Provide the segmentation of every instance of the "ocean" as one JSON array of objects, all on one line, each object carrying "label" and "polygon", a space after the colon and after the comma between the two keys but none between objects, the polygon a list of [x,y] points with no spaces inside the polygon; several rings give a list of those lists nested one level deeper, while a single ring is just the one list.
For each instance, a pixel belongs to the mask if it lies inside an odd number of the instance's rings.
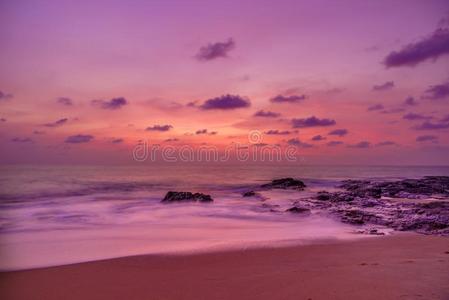
[{"label": "ocean", "polygon": [[[217,163],[206,165],[179,164],[124,166],[39,166],[21,165],[0,167],[0,270],[25,269],[66,264],[131,255],[168,253],[174,254],[248,247],[278,246],[293,243],[310,243],[320,240],[361,238],[353,233],[355,228],[318,212],[307,215],[293,214],[285,212],[297,199],[309,197],[317,191],[335,189],[342,179],[371,179],[388,180],[408,178],[419,178],[426,175],[449,175],[449,167],[437,166],[315,166],[296,164],[281,164],[239,165]],[[308,187],[305,191],[274,190],[261,192],[262,198],[242,197],[242,193],[281,176],[302,179]],[[160,203],[161,198],[170,190],[209,193],[214,199],[214,203]]]}]

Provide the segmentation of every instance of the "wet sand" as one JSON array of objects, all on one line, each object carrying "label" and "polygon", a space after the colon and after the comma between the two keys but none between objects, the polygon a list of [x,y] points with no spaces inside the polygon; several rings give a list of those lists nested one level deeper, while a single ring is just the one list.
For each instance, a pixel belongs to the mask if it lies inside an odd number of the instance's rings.
[{"label": "wet sand", "polygon": [[31,270],[0,273],[0,299],[314,299],[449,299],[449,238],[406,233],[347,242],[329,242],[312,245],[277,248],[270,248],[183,255],[145,255]]}]

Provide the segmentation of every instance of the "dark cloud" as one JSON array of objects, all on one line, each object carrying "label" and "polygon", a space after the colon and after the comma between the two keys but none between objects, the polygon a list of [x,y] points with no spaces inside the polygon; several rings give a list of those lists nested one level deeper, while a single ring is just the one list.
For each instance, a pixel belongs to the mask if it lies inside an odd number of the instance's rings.
[{"label": "dark cloud", "polygon": [[241,108],[245,108],[251,106],[250,101],[245,99],[238,95],[234,95],[226,94],[228,95],[223,95],[219,97],[213,98],[207,100],[201,105],[199,107],[204,110],[211,110],[215,109],[220,110],[231,110]]},{"label": "dark cloud", "polygon": [[326,139],[326,138],[320,135],[316,135],[312,137],[311,140],[314,141],[321,141]]},{"label": "dark cloud", "polygon": [[435,122],[426,121],[421,124],[417,126],[413,127],[413,129],[420,130],[435,130],[448,129],[449,127],[449,122],[442,121],[434,123]]},{"label": "dark cloud", "polygon": [[331,141],[327,143],[326,144],[326,145],[331,147],[336,146],[342,145],[344,143],[340,141]]},{"label": "dark cloud", "polygon": [[394,67],[407,66],[412,67],[424,61],[431,59],[436,60],[441,56],[449,53],[449,29],[439,28],[429,36],[417,42],[409,44],[402,48],[401,50],[392,52],[385,58],[383,63],[388,67]]},{"label": "dark cloud", "polygon": [[423,97],[421,97],[425,99],[438,100],[443,99],[449,97],[449,81],[444,83],[436,85],[431,86],[425,91]]},{"label": "dark cloud", "polygon": [[421,114],[413,113],[408,113],[403,116],[403,119],[410,120],[429,120],[433,118],[432,116],[426,116]]},{"label": "dark cloud", "polygon": [[305,143],[301,141],[297,138],[292,138],[294,139],[289,139],[287,142],[287,144],[298,147],[307,148],[313,147],[313,145],[306,143]]},{"label": "dark cloud", "polygon": [[229,38],[226,42],[222,42],[210,43],[206,46],[201,47],[195,57],[199,60],[202,61],[208,61],[213,60],[219,58],[224,58],[228,57],[228,53],[235,48],[235,43],[233,39]]},{"label": "dark cloud", "polygon": [[367,111],[374,111],[383,110],[385,107],[381,104],[374,104],[376,105],[369,106],[367,109]]},{"label": "dark cloud", "polygon": [[438,142],[438,137],[433,135],[421,135],[423,136],[418,136],[416,139],[417,142],[430,142],[428,141],[433,142]]},{"label": "dark cloud", "polygon": [[87,135],[80,134],[76,135],[69,136],[65,139],[65,143],[75,143],[73,144],[82,143],[87,143],[91,141],[94,137],[91,135]]},{"label": "dark cloud", "polygon": [[7,119],[3,118],[0,118],[0,122],[7,122]]},{"label": "dark cloud", "polygon": [[259,110],[253,115],[256,117],[262,117],[275,118],[280,116],[282,114],[278,113],[269,111]]},{"label": "dark cloud", "polygon": [[353,148],[369,148],[371,145],[371,143],[367,141],[362,141],[360,142],[352,145],[348,145],[348,147]]},{"label": "dark cloud", "polygon": [[71,99],[67,97],[60,97],[55,101],[60,104],[66,106],[72,106],[73,104],[73,103],[72,99]]},{"label": "dark cloud", "polygon": [[122,97],[117,97],[119,98],[114,98],[110,100],[92,100],[92,104],[95,106],[98,106],[102,108],[102,109],[115,110],[119,109],[124,106],[128,104],[127,100],[126,99]]},{"label": "dark cloud", "polygon": [[10,140],[11,142],[20,143],[33,143],[33,140],[32,139],[27,137],[23,138],[17,137],[15,137]]},{"label": "dark cloud", "polygon": [[170,138],[163,141],[166,142],[176,142],[180,140],[177,138]]},{"label": "dark cloud", "polygon": [[116,144],[123,143],[124,140],[121,138],[115,138],[117,139],[113,139],[112,138],[111,143]]},{"label": "dark cloud", "polygon": [[411,96],[407,97],[404,101],[404,105],[410,106],[414,106],[418,105],[418,102],[412,97]]},{"label": "dark cloud", "polygon": [[320,119],[314,116],[311,116],[313,117],[298,119],[292,119],[291,121],[293,128],[317,127],[332,126],[336,124],[336,121],[331,119]]},{"label": "dark cloud", "polygon": [[210,132],[206,129],[200,129],[202,130],[198,130],[194,133],[197,135],[207,134],[208,135],[215,135],[218,133],[215,131]]},{"label": "dark cloud", "polygon": [[50,123],[43,124],[42,126],[49,127],[58,127],[63,125],[68,122],[68,119],[66,118],[62,118],[64,119],[60,119],[54,122]]},{"label": "dark cloud", "polygon": [[329,132],[328,135],[332,135],[341,136],[339,137],[344,136],[348,134],[348,130],[346,129],[336,129],[334,130]]},{"label": "dark cloud", "polygon": [[147,126],[146,131],[162,131],[160,132],[168,131],[172,128],[174,127],[171,125],[154,125],[149,127],[148,128]]},{"label": "dark cloud", "polygon": [[37,135],[41,135],[45,134],[45,131],[34,130],[33,133],[33,134]]},{"label": "dark cloud", "polygon": [[307,96],[303,94],[304,95],[292,95],[288,96],[278,95],[270,99],[271,102],[276,103],[297,103],[302,101],[306,99],[307,97]]},{"label": "dark cloud", "polygon": [[395,142],[391,141],[382,141],[384,142],[380,142],[375,145],[379,147],[386,146],[391,146],[398,145]]},{"label": "dark cloud", "polygon": [[397,107],[399,108],[392,108],[381,111],[380,113],[385,114],[391,114],[400,113],[405,111],[405,109],[403,108]]},{"label": "dark cloud", "polygon": [[263,132],[268,135],[288,135],[292,133],[291,131],[286,130],[282,131],[278,130],[270,130]]},{"label": "dark cloud", "polygon": [[13,98],[13,95],[8,93],[3,93],[5,92],[0,91],[0,101],[5,101],[10,99]]},{"label": "dark cloud", "polygon": [[384,91],[393,89],[395,86],[394,82],[393,81],[389,81],[379,85],[374,85],[372,88],[372,90],[377,91]]}]

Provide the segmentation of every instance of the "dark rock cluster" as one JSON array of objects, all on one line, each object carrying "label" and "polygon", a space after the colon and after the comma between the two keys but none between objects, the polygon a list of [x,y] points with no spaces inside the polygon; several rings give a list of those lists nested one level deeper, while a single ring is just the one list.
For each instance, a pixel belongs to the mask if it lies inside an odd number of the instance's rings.
[{"label": "dark rock cluster", "polygon": [[169,191],[161,201],[162,202],[168,202],[166,203],[175,202],[187,202],[191,201],[208,202],[212,202],[213,200],[211,196],[206,194],[201,193],[181,192],[173,191]]},{"label": "dark rock cluster", "polygon": [[260,187],[264,188],[279,189],[288,189],[303,190],[307,186],[300,180],[299,180],[291,178],[282,178],[280,179],[275,179],[271,181],[273,182],[266,184],[264,184]]}]

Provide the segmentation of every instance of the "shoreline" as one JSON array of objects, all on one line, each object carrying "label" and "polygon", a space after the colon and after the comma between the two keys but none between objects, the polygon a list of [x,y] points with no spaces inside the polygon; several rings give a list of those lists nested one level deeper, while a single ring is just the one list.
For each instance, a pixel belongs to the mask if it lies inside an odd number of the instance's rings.
[{"label": "shoreline", "polygon": [[144,298],[167,299],[228,299],[233,297],[249,299],[384,299],[445,299],[449,298],[449,239],[445,237],[405,233],[348,241],[330,241],[305,245],[270,247],[183,254],[155,254],[123,257],[54,267],[0,273],[0,295],[5,299],[108,299],[115,298],[140,299]]}]

